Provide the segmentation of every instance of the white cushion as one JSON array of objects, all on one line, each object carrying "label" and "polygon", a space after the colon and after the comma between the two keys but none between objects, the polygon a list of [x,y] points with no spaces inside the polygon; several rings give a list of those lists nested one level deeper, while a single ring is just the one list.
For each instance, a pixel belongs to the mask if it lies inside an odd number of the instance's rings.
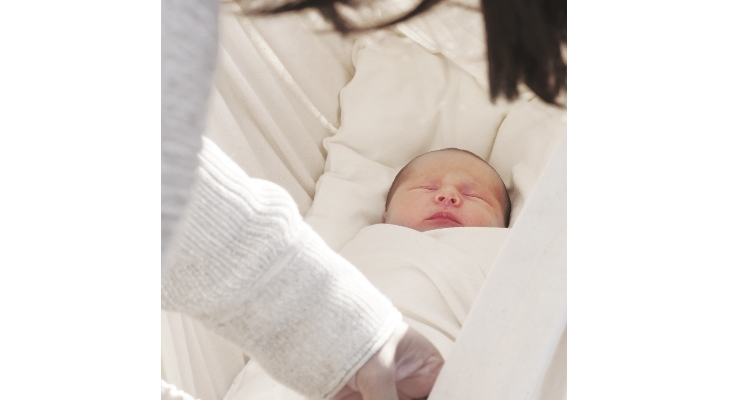
[{"label": "white cushion", "polygon": [[324,140],[324,146],[328,153],[324,173],[317,183],[315,198],[306,219],[334,250],[338,250],[364,227],[381,221],[386,195],[397,172],[414,157],[429,151],[449,147],[469,150],[486,159],[490,157],[500,123],[512,106],[501,99],[492,105],[487,94],[471,75],[441,55],[429,53],[411,40],[386,31],[358,39],[354,47],[353,61],[356,69],[353,79],[341,92],[341,127],[335,135]]}]

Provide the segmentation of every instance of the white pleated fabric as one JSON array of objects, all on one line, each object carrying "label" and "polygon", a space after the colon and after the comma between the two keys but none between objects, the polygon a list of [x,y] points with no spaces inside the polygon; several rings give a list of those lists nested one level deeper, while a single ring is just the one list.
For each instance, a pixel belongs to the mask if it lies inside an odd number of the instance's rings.
[{"label": "white pleated fabric", "polygon": [[263,18],[241,17],[239,8],[233,3],[226,6],[220,21],[220,39],[219,62],[211,109],[205,135],[211,139],[251,176],[270,180],[279,184],[290,192],[304,215],[308,210],[313,198],[317,179],[322,174],[326,155],[321,141],[336,132],[339,126],[339,92],[352,77],[351,42],[338,35],[315,31],[308,20],[301,16],[287,15]]},{"label": "white pleated fabric", "polygon": [[246,361],[242,351],[235,345],[205,328],[203,325],[189,317],[173,312],[162,311],[162,379],[182,390],[202,400],[222,399],[229,388],[234,378],[244,365]]},{"label": "white pleated fabric", "polygon": [[487,91],[489,86],[486,57],[486,44],[483,17],[480,11],[481,7],[478,0],[452,0],[442,2],[435,6],[430,12],[423,14],[399,24],[396,28],[399,32],[413,40],[431,53],[439,53],[452,61],[474,77],[479,85]]}]

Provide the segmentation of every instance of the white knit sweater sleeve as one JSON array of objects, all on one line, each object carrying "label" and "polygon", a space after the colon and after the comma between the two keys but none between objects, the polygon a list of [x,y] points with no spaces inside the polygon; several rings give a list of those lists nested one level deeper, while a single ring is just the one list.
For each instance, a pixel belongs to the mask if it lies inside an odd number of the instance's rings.
[{"label": "white knit sweater sleeve", "polygon": [[302,220],[290,195],[277,185],[249,177],[211,142],[204,139],[200,157],[195,157],[201,147],[201,136],[218,48],[218,0],[162,0],[162,308],[190,315],[242,347],[275,378],[311,398],[324,398],[336,393],[364,362],[379,349],[401,320],[400,314],[354,267],[329,248]]},{"label": "white knit sweater sleeve", "polygon": [[366,360],[379,349],[401,320],[401,315],[383,295],[352,265],[336,253],[303,221],[291,196],[281,187],[271,182],[250,178],[209,140],[204,139],[195,182],[181,228],[176,236],[168,263],[162,273],[162,308],[192,315],[218,333],[240,345],[275,378],[311,398],[327,398],[336,393]]}]

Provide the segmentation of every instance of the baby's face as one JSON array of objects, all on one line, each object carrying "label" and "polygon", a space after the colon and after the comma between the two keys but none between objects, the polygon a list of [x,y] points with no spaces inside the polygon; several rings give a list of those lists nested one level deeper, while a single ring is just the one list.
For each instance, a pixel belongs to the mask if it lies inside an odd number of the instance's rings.
[{"label": "baby's face", "polygon": [[414,161],[406,178],[395,190],[387,211],[383,215],[383,222],[408,227],[422,232],[446,227],[505,227],[504,215],[505,210],[498,197],[505,189],[493,169],[481,161],[465,153],[452,151],[427,154]]}]

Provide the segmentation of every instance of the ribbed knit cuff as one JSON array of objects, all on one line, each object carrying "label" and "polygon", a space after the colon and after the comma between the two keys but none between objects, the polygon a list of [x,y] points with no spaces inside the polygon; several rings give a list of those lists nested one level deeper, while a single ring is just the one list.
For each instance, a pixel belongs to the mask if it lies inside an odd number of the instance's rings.
[{"label": "ribbed knit cuff", "polygon": [[198,172],[182,230],[176,238],[174,258],[162,275],[162,307],[196,317],[210,328],[241,346],[274,378],[311,398],[327,398],[335,394],[393,333],[402,317],[392,304],[351,264],[329,248],[319,236],[303,221],[291,196],[274,183],[250,178],[211,142],[205,139]]}]

